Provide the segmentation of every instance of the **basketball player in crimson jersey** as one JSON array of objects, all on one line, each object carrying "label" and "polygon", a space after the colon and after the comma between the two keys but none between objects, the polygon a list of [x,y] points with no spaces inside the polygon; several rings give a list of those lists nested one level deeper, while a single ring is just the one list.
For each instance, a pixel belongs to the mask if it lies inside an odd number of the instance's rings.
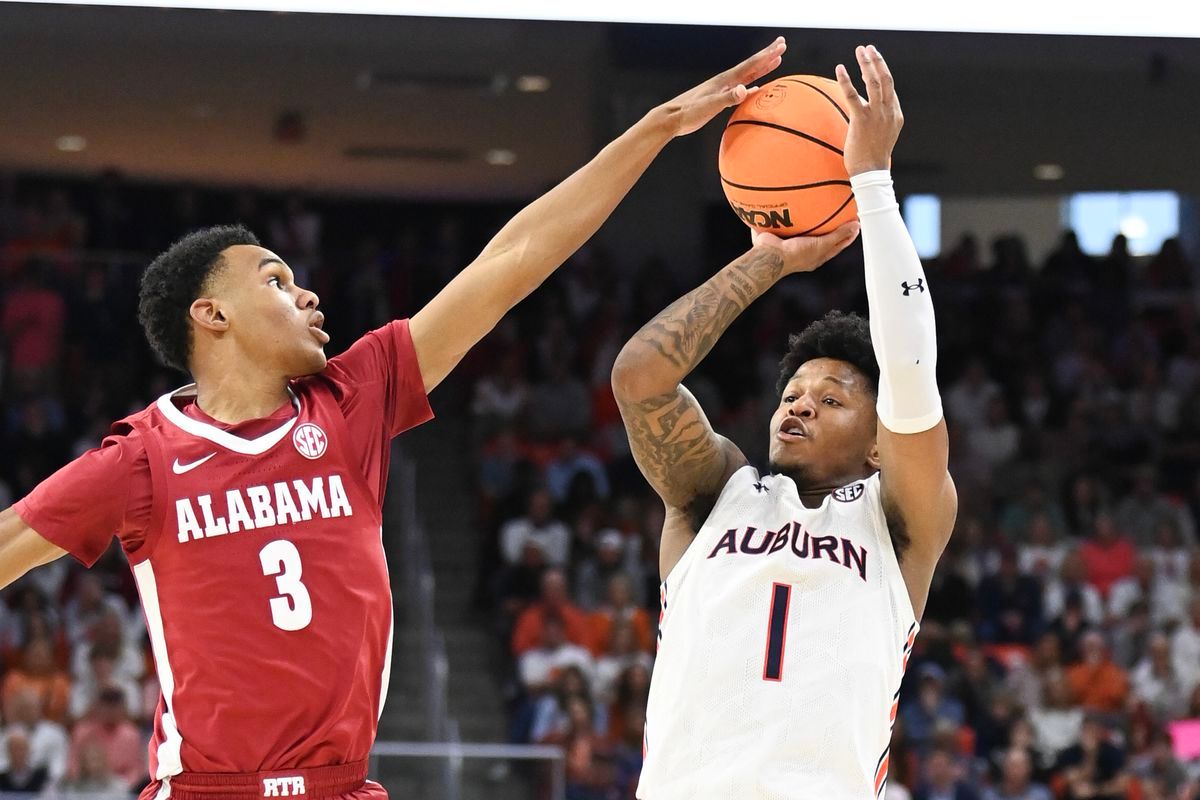
[{"label": "basketball player in crimson jersey", "polygon": [[149,341],[165,363],[191,373],[195,381],[116,424],[101,446],[69,464],[0,516],[0,587],[67,552],[88,566],[97,561],[115,534],[126,552],[139,589],[162,690],[150,750],[150,783],[141,798],[386,797],[383,787],[365,780],[367,762],[387,688],[392,640],[392,604],[380,531],[390,438],[432,417],[426,396],[497,322],[591,236],[670,138],[697,130],[723,109],[744,99],[749,84],[777,67],[785,46],[780,39],[744,62],[655,109],[568,179],[514,217],[474,261],[413,317],[370,332],[328,363],[317,295],[296,285],[290,268],[242,227],[220,227],[187,235],[154,261],[143,276],[139,313]]},{"label": "basketball player in crimson jersey", "polygon": [[[613,384],[638,466],[668,507],[660,554],[662,609],[660,640],[647,713],[644,766],[637,795],[644,800],[789,799],[856,800],[881,796],[886,782],[889,740],[901,681],[936,563],[950,535],[957,512],[956,490],[947,470],[948,442],[935,375],[936,349],[933,310],[922,267],[900,216],[888,170],[902,120],[891,74],[874,46],[856,49],[869,100],[861,99],[843,66],[836,71],[850,121],[844,155],[861,218],[824,237],[782,239],[755,233],[752,250],[654,318],[626,344],[614,367]],[[717,434],[682,382],[744,308],[787,274],[813,271],[853,240],[861,224],[870,319],[833,312],[793,338],[781,366],[777,408],[771,420],[770,473],[760,474],[733,443]]]}]

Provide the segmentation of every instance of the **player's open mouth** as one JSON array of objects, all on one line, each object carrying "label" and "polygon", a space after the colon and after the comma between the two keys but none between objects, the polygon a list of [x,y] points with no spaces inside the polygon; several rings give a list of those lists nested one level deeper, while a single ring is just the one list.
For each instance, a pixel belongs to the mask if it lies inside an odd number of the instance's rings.
[{"label": "player's open mouth", "polygon": [[782,441],[797,441],[807,438],[807,432],[805,427],[799,419],[793,418],[789,418],[782,423],[776,437]]},{"label": "player's open mouth", "polygon": [[330,342],[330,337],[322,328],[325,319],[324,314],[320,312],[316,312],[310,323],[309,328],[315,338],[323,344]]}]

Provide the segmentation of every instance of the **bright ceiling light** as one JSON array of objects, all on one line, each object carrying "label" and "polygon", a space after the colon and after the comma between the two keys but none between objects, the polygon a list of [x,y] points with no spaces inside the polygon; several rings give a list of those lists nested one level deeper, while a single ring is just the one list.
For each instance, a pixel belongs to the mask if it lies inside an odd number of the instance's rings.
[{"label": "bright ceiling light", "polygon": [[487,163],[494,166],[509,166],[515,163],[517,156],[513,151],[505,149],[493,149],[486,152],[485,159]]},{"label": "bright ceiling light", "polygon": [[518,91],[529,93],[541,93],[549,90],[550,86],[550,79],[541,75],[522,75],[516,79],[516,87]]},{"label": "bright ceiling light", "polygon": [[1046,181],[1054,181],[1061,180],[1065,175],[1065,170],[1061,165],[1052,163],[1037,164],[1033,170],[1033,174],[1036,179]]},{"label": "bright ceiling light", "polygon": [[1135,214],[1131,214],[1123,218],[1120,223],[1120,231],[1127,239],[1134,240],[1144,237],[1149,232],[1149,225],[1145,219]]},{"label": "bright ceiling light", "polygon": [[83,136],[75,135],[66,135],[59,137],[56,141],[56,146],[58,150],[65,152],[82,152],[87,146],[87,141]]}]

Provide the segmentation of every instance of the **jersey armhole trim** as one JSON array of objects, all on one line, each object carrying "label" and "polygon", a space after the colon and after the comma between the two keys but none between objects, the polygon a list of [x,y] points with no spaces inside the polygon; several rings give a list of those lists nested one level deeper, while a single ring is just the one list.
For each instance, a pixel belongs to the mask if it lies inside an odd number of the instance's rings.
[{"label": "jersey armhole trim", "polygon": [[[883,507],[882,484],[882,472],[877,472],[867,481],[875,484],[873,490],[874,498],[870,505],[870,512],[880,538],[879,547],[886,549],[889,566],[889,571],[894,568],[899,584],[902,606],[900,610],[907,614],[907,618],[915,623],[919,624],[914,611],[906,582],[896,554],[885,512]],[[889,584],[894,582],[888,579]]]},{"label": "jersey armhole trim", "polygon": [[719,493],[707,517],[697,528],[693,533],[693,537],[667,576],[661,576],[660,583],[666,583],[677,573],[683,563],[688,560],[695,549],[695,543],[706,522],[722,504],[738,476],[743,471],[748,468],[755,472],[756,477],[760,477],[758,470],[752,464],[748,463],[740,467],[731,474]]}]

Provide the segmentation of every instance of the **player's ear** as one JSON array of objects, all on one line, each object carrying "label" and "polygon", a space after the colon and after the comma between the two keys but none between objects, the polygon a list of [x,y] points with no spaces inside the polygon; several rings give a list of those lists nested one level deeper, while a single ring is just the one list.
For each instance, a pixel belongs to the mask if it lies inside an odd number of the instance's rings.
[{"label": "player's ear", "polygon": [[229,323],[219,300],[212,298],[197,298],[189,308],[189,315],[193,321],[203,328],[217,332],[222,332],[228,329]]},{"label": "player's ear", "polygon": [[878,439],[872,441],[870,449],[867,458],[867,463],[872,470],[878,471],[881,466],[878,444]]}]

